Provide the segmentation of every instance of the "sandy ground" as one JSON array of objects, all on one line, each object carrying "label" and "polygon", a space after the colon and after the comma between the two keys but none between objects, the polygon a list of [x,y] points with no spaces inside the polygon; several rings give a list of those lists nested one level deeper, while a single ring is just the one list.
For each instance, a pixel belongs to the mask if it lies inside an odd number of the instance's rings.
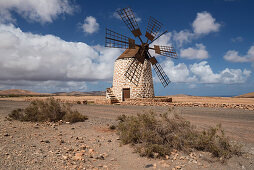
[{"label": "sandy ground", "polygon": [[243,98],[225,97],[208,97],[190,96],[182,96],[184,97],[178,96],[167,96],[173,98],[173,102],[190,102],[203,103],[218,104],[223,104],[221,103],[230,104],[240,104],[253,105],[254,103],[254,98]]},{"label": "sandy ground", "polygon": [[[180,103],[191,103],[189,102],[196,103],[200,103],[219,104],[224,104],[222,103],[229,104],[239,104],[254,105],[254,98],[244,98],[224,97],[209,97],[189,96],[166,96],[168,97],[172,97],[173,102]],[[61,99],[59,100],[63,101],[76,103],[78,101],[83,101],[85,100],[97,102],[95,101],[101,101],[105,100],[105,96],[53,96],[57,99]],[[35,99],[44,99],[48,97],[12,97],[10,98],[0,98],[0,102],[2,100],[21,101],[29,101]]]},{"label": "sandy ground", "polygon": [[233,157],[224,164],[217,162],[206,153],[202,152],[196,152],[190,155],[179,152],[171,155],[169,159],[150,159],[142,157],[135,153],[132,147],[128,145],[121,146],[120,142],[116,133],[108,129],[109,125],[116,124],[116,117],[123,114],[132,115],[150,110],[159,113],[166,112],[169,107],[153,106],[125,106],[103,105],[73,105],[77,110],[89,117],[89,121],[72,124],[60,123],[37,123],[13,121],[6,120],[5,118],[14,108],[22,108],[28,105],[28,102],[14,101],[0,101],[0,169],[127,169],[175,169],[179,168],[186,169],[254,169],[254,112],[246,110],[217,108],[202,108],[178,107],[177,109],[182,113],[185,118],[189,120],[200,129],[221,123],[226,133],[232,140],[242,144],[245,154],[240,157]]}]

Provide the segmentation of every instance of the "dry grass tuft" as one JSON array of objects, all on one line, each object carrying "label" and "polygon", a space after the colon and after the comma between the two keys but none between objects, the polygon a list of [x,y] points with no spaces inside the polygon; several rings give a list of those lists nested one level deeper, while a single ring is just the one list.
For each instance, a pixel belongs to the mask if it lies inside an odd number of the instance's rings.
[{"label": "dry grass tuft", "polygon": [[173,149],[180,150],[188,153],[195,150],[210,152],[215,157],[217,157],[223,160],[230,158],[233,155],[240,155],[241,153],[239,145],[234,145],[230,143],[228,138],[224,136],[224,132],[221,128],[221,126],[212,127],[209,129],[201,132],[196,130],[192,125],[177,113],[173,110],[169,110],[169,112],[161,115],[157,115],[152,112],[141,114],[136,115],[138,116],[127,116],[123,115],[118,118],[119,122],[117,128],[118,133],[123,144],[132,144],[141,156],[154,157],[163,157],[166,155],[170,155]]},{"label": "dry grass tuft", "polygon": [[81,114],[77,111],[76,110],[72,110],[70,105],[61,103],[57,100],[52,97],[45,100],[36,100],[32,101],[28,107],[24,109],[17,109],[12,111],[9,115],[9,117],[15,120],[26,121],[39,122],[43,122],[47,121],[54,122],[61,120],[62,120],[73,123],[76,122],[85,121],[87,118],[88,120],[87,116]]}]

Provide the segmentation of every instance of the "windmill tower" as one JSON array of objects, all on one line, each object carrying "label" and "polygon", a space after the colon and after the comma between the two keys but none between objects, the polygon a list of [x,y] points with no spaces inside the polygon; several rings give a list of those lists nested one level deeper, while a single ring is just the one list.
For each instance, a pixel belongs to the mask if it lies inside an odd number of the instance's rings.
[{"label": "windmill tower", "polygon": [[162,46],[154,45],[154,47],[150,47],[148,46],[162,35],[168,31],[166,31],[156,37],[162,25],[159,21],[151,17],[150,18],[146,29],[146,33],[145,35],[146,39],[145,43],[141,38],[142,33],[139,28],[133,12],[130,8],[125,8],[118,11],[117,12],[134,36],[138,38],[141,44],[139,45],[135,43],[135,40],[120,34],[106,28],[106,42],[104,46],[114,48],[120,48],[127,49],[115,60],[113,82],[112,88],[108,88],[106,92],[106,97],[115,99],[119,101],[123,101],[129,98],[150,98],[154,97],[154,91],[152,73],[151,64],[159,78],[163,86],[166,87],[170,82],[170,81],[155,57],[151,56],[149,50],[154,50],[157,54],[173,58],[177,58],[176,52],[173,47],[166,46]]}]

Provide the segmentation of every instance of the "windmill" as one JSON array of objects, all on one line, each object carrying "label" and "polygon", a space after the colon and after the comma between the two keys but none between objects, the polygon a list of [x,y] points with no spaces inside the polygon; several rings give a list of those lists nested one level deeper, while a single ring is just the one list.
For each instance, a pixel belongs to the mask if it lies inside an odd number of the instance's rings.
[{"label": "windmill", "polygon": [[154,97],[154,92],[151,65],[155,71],[161,82],[165,88],[170,82],[168,77],[155,57],[150,54],[149,50],[154,50],[156,54],[166,56],[166,57],[177,58],[177,55],[173,47],[167,46],[154,45],[153,47],[148,46],[154,42],[154,41],[167,32],[166,31],[157,36],[162,26],[162,25],[159,21],[152,17],[150,17],[147,25],[145,37],[146,37],[146,41],[143,41],[141,37],[142,34],[135,17],[133,12],[131,8],[124,8],[117,11],[117,12],[123,21],[132,33],[136,39],[137,37],[141,44],[136,44],[135,40],[106,28],[105,46],[112,48],[119,48],[126,49],[115,61],[114,71],[113,84],[112,88],[107,88],[107,98],[113,98],[123,102],[127,98],[147,98]]}]

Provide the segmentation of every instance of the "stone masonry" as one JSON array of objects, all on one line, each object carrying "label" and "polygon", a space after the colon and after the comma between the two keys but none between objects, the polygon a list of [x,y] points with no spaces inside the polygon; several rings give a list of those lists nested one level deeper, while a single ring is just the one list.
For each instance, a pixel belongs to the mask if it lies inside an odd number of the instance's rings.
[{"label": "stone masonry", "polygon": [[114,68],[113,85],[111,89],[115,97],[121,102],[123,97],[123,88],[130,88],[130,97],[131,99],[140,98],[153,98],[154,96],[154,91],[152,74],[151,65],[146,59],[143,65],[142,72],[142,73],[140,77],[139,82],[137,86],[128,80],[124,74],[125,74],[128,68],[130,63],[135,59],[133,58],[123,58],[121,59],[117,59],[115,62]]}]

